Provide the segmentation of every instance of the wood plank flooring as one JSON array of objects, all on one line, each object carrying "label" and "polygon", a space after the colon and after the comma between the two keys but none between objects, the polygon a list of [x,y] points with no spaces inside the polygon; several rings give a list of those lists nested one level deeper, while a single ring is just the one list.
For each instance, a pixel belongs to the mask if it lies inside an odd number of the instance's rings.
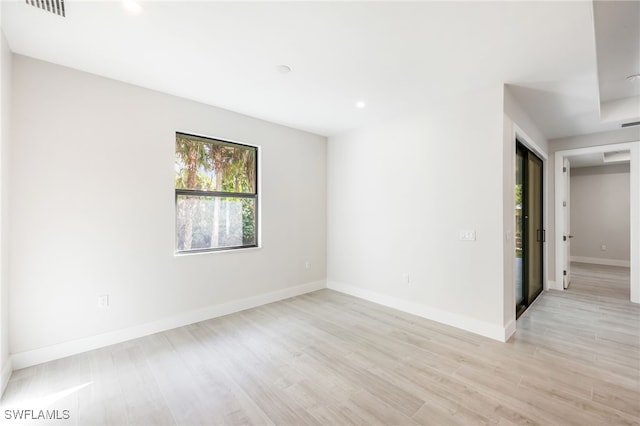
[{"label": "wood plank flooring", "polygon": [[572,262],[571,267],[572,280],[567,290],[572,293],[587,294],[597,296],[617,298],[625,301],[630,299],[630,288],[629,284],[630,276],[630,267],[609,266]]},{"label": "wood plank flooring", "polygon": [[[546,292],[518,321],[516,335],[505,344],[325,289],[324,290],[14,372],[0,405],[3,419],[7,410],[69,410],[69,420],[26,422],[33,424],[116,425],[139,424],[374,425],[524,424],[589,425],[640,424],[640,307],[623,300],[579,290],[580,280],[577,273],[571,292]],[[8,425],[21,424],[18,420],[4,420]]]}]

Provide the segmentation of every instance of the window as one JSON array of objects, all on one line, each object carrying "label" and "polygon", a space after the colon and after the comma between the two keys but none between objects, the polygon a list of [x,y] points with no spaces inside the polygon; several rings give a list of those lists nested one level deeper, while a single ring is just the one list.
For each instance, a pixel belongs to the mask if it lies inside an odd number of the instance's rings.
[{"label": "window", "polygon": [[245,145],[180,133],[176,133],[175,174],[176,230],[176,252],[195,252],[233,249],[257,246],[257,148]]}]

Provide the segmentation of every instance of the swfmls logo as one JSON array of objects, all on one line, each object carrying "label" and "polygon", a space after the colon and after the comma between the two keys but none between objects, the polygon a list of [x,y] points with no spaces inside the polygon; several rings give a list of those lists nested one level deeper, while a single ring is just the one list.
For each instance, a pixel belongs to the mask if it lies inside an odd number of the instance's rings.
[{"label": "swfmls logo", "polygon": [[70,419],[70,410],[5,410],[4,415],[5,420],[66,420]]}]

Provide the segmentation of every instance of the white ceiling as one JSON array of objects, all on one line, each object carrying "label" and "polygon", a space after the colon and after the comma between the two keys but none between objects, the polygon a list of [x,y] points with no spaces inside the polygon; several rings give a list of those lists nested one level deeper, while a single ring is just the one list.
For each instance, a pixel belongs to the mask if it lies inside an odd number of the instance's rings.
[{"label": "white ceiling", "polygon": [[[120,1],[66,1],[66,18],[33,7],[20,0],[2,2],[2,25],[10,47],[14,52],[324,135],[332,135],[416,109],[450,95],[504,83],[510,84],[515,97],[523,104],[548,138],[560,137],[618,128],[619,122],[602,123],[599,114],[599,97],[602,93],[610,101],[639,91],[640,79],[626,91],[610,85],[619,78],[613,66],[600,76],[600,85],[608,87],[599,91],[597,63],[615,61],[596,54],[592,3],[588,1],[558,2],[258,2],[164,1],[142,2],[143,13],[136,15],[127,12]],[[286,76],[275,69],[283,63],[293,68]],[[640,24],[629,20],[626,24],[632,34]],[[365,101],[367,108],[355,108],[356,101]]]},{"label": "white ceiling", "polygon": [[[594,2],[595,31],[598,36],[596,40],[597,50],[597,60],[600,88],[600,99],[603,103],[620,99],[631,96],[636,97],[640,96],[640,79],[638,83],[625,79],[628,75],[640,73],[640,1],[628,1],[624,2]],[[640,103],[636,106],[640,108]]]},{"label": "white ceiling", "polygon": [[630,160],[626,158],[624,154],[628,154],[628,151],[621,153],[620,158],[615,159],[612,161],[605,161],[605,153],[601,152],[588,154],[583,154],[567,157],[570,162],[570,166],[573,170],[575,168],[594,167],[610,165],[630,164]]}]

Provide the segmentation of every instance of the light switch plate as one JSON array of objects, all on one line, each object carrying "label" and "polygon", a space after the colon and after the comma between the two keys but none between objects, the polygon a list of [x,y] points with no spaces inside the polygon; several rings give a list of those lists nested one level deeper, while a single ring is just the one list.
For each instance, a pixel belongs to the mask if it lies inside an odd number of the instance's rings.
[{"label": "light switch plate", "polygon": [[475,241],[476,239],[476,231],[474,230],[460,230],[459,235],[459,239],[462,241]]}]

